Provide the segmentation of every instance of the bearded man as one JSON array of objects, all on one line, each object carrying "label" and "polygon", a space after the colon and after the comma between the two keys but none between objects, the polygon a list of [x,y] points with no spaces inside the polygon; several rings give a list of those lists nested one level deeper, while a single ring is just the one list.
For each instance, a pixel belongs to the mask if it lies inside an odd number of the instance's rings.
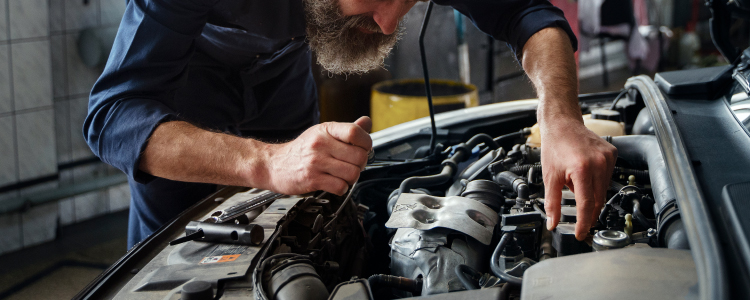
[{"label": "bearded man", "polygon": [[[342,196],[357,179],[372,146],[369,118],[363,117],[353,123],[318,123],[316,87],[311,72],[311,51],[316,53],[319,64],[332,73],[361,73],[383,66],[383,60],[399,38],[400,21],[416,2],[409,0],[129,0],[106,68],[93,88],[83,131],[91,150],[104,161],[128,174],[131,191],[128,244],[129,249],[182,211],[216,190],[216,184],[262,188],[285,194],[298,194],[321,190]],[[432,0],[438,5],[450,5],[471,19],[479,29],[509,44],[534,84],[541,102],[537,113],[544,141],[542,162],[547,190],[548,227],[553,228],[559,219],[560,192],[564,184],[577,192],[579,228],[576,235],[582,240],[601,207],[617,151],[584,127],[577,103],[577,82],[573,57],[576,40],[561,12],[545,0]],[[264,141],[292,140],[285,143],[264,143]]]}]

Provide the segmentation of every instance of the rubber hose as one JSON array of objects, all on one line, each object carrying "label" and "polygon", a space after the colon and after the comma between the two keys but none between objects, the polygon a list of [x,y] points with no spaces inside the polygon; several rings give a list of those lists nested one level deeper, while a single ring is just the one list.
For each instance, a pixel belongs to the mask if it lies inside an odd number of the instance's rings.
[{"label": "rubber hose", "polygon": [[542,167],[540,163],[537,163],[533,164],[526,164],[518,166],[513,166],[508,169],[508,171],[512,172],[518,175],[523,175],[528,174],[529,170],[533,168],[535,173],[537,173],[541,174],[542,170]]},{"label": "rubber hose", "polygon": [[408,178],[401,183],[399,190],[402,193],[408,193],[412,188],[432,186],[442,184],[450,180],[452,176],[453,171],[453,166],[449,165],[445,165],[440,173],[435,175],[421,176],[416,176]]},{"label": "rubber hose", "polygon": [[370,286],[373,291],[380,288],[385,287],[395,288],[401,290],[407,291],[413,293],[420,293],[422,289],[422,279],[416,279],[416,280],[403,277],[383,274],[376,274],[369,277],[368,280]]},{"label": "rubber hose", "polygon": [[[467,290],[476,290],[480,289],[477,282],[477,278],[482,277],[480,273],[474,269],[464,264],[461,264],[455,267],[455,272],[458,278]],[[467,277],[468,273],[471,277]]]},{"label": "rubber hose", "polygon": [[495,250],[492,255],[490,263],[491,271],[499,278],[506,281],[508,283],[516,285],[522,285],[522,278],[510,275],[505,272],[505,268],[500,266],[499,263],[500,257],[505,247],[510,241],[513,237],[513,233],[509,232],[503,235]]},{"label": "rubber hose", "polygon": [[495,142],[491,136],[481,133],[483,134],[479,134],[475,135],[466,142],[466,144],[470,149],[481,143],[483,143],[492,150],[499,148],[499,145]]},{"label": "rubber hose", "polygon": [[637,200],[633,200],[633,218],[640,223],[643,227],[648,228],[656,228],[656,225],[652,222],[645,216],[641,210],[640,203],[640,201],[636,199]]}]

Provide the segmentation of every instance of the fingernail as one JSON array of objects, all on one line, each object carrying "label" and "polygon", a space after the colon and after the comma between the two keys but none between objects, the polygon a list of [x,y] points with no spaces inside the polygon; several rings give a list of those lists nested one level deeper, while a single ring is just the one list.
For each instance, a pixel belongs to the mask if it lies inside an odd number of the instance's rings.
[{"label": "fingernail", "polygon": [[546,223],[547,230],[552,230],[552,220],[549,216],[548,218],[547,216]]}]

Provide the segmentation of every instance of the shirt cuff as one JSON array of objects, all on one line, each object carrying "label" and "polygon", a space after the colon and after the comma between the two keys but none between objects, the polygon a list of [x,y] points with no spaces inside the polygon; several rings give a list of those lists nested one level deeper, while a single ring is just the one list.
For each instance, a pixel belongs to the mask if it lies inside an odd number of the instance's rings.
[{"label": "shirt cuff", "polygon": [[[87,140],[90,146],[103,161],[123,171],[131,179],[139,183],[146,184],[157,177],[146,173],[139,169],[140,159],[153,132],[160,124],[178,119],[177,115],[172,110],[162,103],[151,99],[136,99],[133,98],[115,101],[106,118],[95,118],[91,125]],[[96,124],[96,120],[102,120],[100,124]]]},{"label": "shirt cuff", "polygon": [[578,41],[569,24],[565,18],[563,12],[559,9],[555,7],[549,8],[542,8],[530,11],[520,16],[515,27],[510,30],[510,34],[507,42],[510,47],[520,62],[520,60],[523,48],[525,44],[534,34],[543,29],[551,27],[557,27],[562,29],[567,33],[574,51],[578,50]]}]

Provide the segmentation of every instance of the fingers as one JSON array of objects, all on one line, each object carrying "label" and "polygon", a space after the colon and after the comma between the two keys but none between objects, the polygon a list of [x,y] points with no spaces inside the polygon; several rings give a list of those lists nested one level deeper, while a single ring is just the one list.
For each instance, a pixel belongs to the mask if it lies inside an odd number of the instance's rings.
[{"label": "fingers", "polygon": [[356,182],[359,177],[361,168],[358,166],[334,159],[329,159],[324,163],[318,165],[318,170],[322,172],[337,178],[344,180],[348,185],[352,185]]},{"label": "fingers", "polygon": [[311,190],[318,190],[323,191],[334,194],[340,196],[345,194],[349,188],[349,184],[345,181],[340,178],[326,174],[321,174],[323,175],[318,176],[315,181],[312,185]]},{"label": "fingers", "polygon": [[370,133],[372,128],[372,120],[367,116],[363,116],[356,120],[354,123],[360,127],[368,133]]},{"label": "fingers", "polygon": [[575,231],[576,239],[580,241],[584,240],[588,234],[592,224],[592,217],[596,203],[595,189],[592,178],[591,173],[587,174],[579,174],[572,178],[576,193],[576,224]]},{"label": "fingers", "polygon": [[[357,146],[367,151],[369,151],[372,146],[372,140],[368,133],[365,129],[354,123],[332,123],[328,123],[320,124],[324,127],[328,134],[341,142]],[[356,120],[364,126],[369,126],[369,118],[364,117]]]},{"label": "fingers", "polygon": [[551,231],[556,227],[560,220],[561,208],[561,202],[562,190],[564,183],[564,179],[557,176],[552,176],[545,182],[545,202],[544,200],[545,211],[547,215],[547,229]]},{"label": "fingers", "polygon": [[362,171],[367,164],[368,152],[363,149],[359,147],[355,147],[347,145],[340,151],[334,151],[331,153],[334,158],[341,161],[345,162],[358,167]]}]

